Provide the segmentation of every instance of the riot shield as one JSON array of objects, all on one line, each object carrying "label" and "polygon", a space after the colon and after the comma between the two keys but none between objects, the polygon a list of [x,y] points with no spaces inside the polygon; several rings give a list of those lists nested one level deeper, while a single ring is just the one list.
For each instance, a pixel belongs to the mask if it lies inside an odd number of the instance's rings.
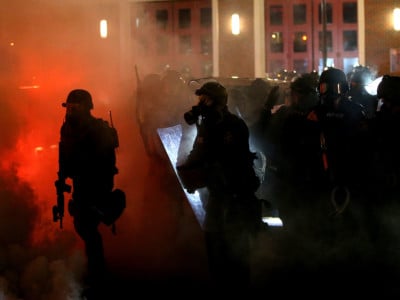
[{"label": "riot shield", "polygon": [[176,167],[179,161],[185,158],[191,149],[196,132],[195,126],[185,128],[186,132],[183,136],[183,126],[180,124],[174,126],[165,128],[158,128],[157,131],[165,151],[169,159],[173,169],[178,179],[182,189],[202,229],[203,229],[205,214],[201,195],[206,192],[205,188],[199,189],[192,193],[189,193],[186,189],[177,171]]}]

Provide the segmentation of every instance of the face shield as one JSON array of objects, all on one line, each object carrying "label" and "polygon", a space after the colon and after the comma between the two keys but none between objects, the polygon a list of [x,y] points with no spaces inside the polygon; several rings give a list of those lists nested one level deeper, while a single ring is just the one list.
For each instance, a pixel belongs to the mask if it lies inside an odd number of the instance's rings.
[{"label": "face shield", "polygon": [[334,68],[329,68],[322,72],[319,81],[318,88],[319,96],[323,103],[328,104],[335,104],[333,102],[346,96],[349,90],[348,82],[346,76],[342,70]]}]

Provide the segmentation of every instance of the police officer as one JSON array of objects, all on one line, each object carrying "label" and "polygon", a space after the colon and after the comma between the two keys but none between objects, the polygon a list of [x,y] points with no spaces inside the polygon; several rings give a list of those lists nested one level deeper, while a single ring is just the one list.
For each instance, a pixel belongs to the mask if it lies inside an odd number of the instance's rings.
[{"label": "police officer", "polygon": [[56,187],[62,186],[68,178],[72,180],[72,199],[68,206],[69,212],[72,216],[75,230],[84,242],[87,259],[87,275],[88,293],[96,292],[104,283],[106,272],[106,268],[102,237],[98,229],[101,219],[101,215],[96,207],[110,194],[114,186],[114,177],[117,173],[115,151],[116,143],[106,134],[108,126],[106,121],[92,116],[91,111],[93,107],[92,97],[88,91],[81,89],[76,89],[71,91],[62,106],[66,108],[65,120],[61,126],[59,148],[59,169]]},{"label": "police officer", "polygon": [[254,195],[259,186],[259,180],[254,171],[253,164],[256,155],[249,149],[249,131],[245,121],[229,111],[227,106],[228,96],[225,87],[217,82],[207,82],[194,92],[198,97],[198,104],[184,115],[186,122],[197,126],[197,134],[192,149],[185,162],[177,167],[178,171],[199,168],[203,168],[205,176],[205,184],[208,190],[205,209],[205,239],[210,272],[218,287],[225,291],[232,289],[246,289],[250,281],[250,242],[251,234],[255,232],[261,221],[259,201]]},{"label": "police officer", "polygon": [[349,85],[349,91],[348,95],[350,100],[359,104],[363,105],[367,118],[371,119],[374,117],[377,109],[378,100],[377,96],[369,94],[366,89],[366,86],[371,83],[375,79],[372,71],[368,67],[362,66],[356,66],[349,75],[350,76]]},{"label": "police officer", "polygon": [[399,89],[400,83],[400,77],[396,76],[384,75],[377,89],[377,95],[382,104],[379,110],[376,114],[376,118],[373,123],[372,129],[375,139],[375,147],[378,159],[377,166],[379,166],[376,183],[379,187],[379,197],[380,201],[386,201],[398,197],[400,189],[400,148],[397,137],[400,129],[400,93]]},{"label": "police officer", "polygon": [[361,105],[348,99],[349,86],[346,76],[342,70],[331,67],[326,69],[321,73],[318,86],[319,98],[319,102],[309,115],[308,118],[317,122],[320,132],[320,140],[322,151],[322,158],[327,177],[328,185],[332,187],[333,196],[339,203],[334,204],[336,212],[340,212],[339,207],[343,208],[348,201],[352,188],[362,192],[362,186],[365,182],[365,162],[369,154],[366,150],[368,141],[368,130],[365,111]]}]

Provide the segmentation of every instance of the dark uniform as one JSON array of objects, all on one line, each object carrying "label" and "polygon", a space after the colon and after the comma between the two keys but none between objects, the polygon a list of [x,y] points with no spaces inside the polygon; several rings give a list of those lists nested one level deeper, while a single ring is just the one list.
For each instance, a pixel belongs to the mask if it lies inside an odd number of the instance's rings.
[{"label": "dark uniform", "polygon": [[227,104],[227,94],[225,88],[217,82],[208,82],[195,92],[199,97],[199,104],[184,116],[188,124],[197,124],[197,135],[194,142],[193,148],[184,164],[178,166],[178,171],[201,168],[205,171],[205,185],[208,191],[208,197],[205,202],[205,238],[211,275],[216,281],[218,287],[225,288],[230,287],[236,289],[247,288],[250,280],[250,238],[257,228],[261,220],[258,200],[254,195],[260,183],[252,165],[256,155],[249,150],[249,131],[245,122],[236,115],[228,111]]},{"label": "dark uniform", "polygon": [[321,198],[321,204],[318,216],[320,225],[316,233],[323,238],[331,241],[337,238],[341,238],[345,235],[356,235],[362,223],[362,219],[366,210],[366,197],[370,180],[371,169],[369,165],[371,159],[369,131],[367,119],[363,107],[359,104],[349,100],[348,96],[349,86],[345,75],[342,70],[334,68],[328,68],[321,73],[318,89],[320,102],[309,114],[308,118],[315,121],[315,125],[320,130],[321,157],[325,170],[324,175],[326,190],[325,196]]},{"label": "dark uniform", "polygon": [[367,67],[361,66],[356,66],[350,74],[350,89],[348,95],[350,100],[363,106],[367,117],[370,119],[375,117],[376,112],[378,103],[378,99],[376,95],[372,95],[367,92],[366,87],[375,79],[373,74],[371,70]]},{"label": "dark uniform", "polygon": [[347,95],[349,88],[346,77],[343,71],[335,68],[329,68],[320,75],[318,90],[320,97],[320,102],[309,115],[309,118],[316,120],[321,132],[320,140],[321,146],[325,152],[323,157],[329,181],[333,187],[354,188],[358,188],[363,182],[365,173],[363,169],[365,160],[368,154],[365,150],[367,146],[368,138],[368,129],[366,115],[363,106],[348,99]]},{"label": "dark uniform", "polygon": [[387,202],[391,200],[399,199],[400,191],[400,146],[398,142],[398,136],[400,129],[400,93],[399,89],[400,83],[400,77],[385,75],[378,87],[377,91],[379,99],[381,99],[382,104],[379,110],[376,114],[376,118],[372,122],[371,129],[374,139],[374,150],[377,158],[375,172],[375,187],[377,192],[378,202]]},{"label": "dark uniform", "polygon": [[85,244],[88,272],[87,276],[88,284],[97,286],[102,284],[106,270],[102,238],[98,228],[102,215],[99,209],[102,203],[110,194],[114,186],[114,175],[117,174],[115,151],[116,144],[115,137],[109,134],[110,128],[106,121],[94,117],[89,113],[93,106],[91,96],[86,90],[74,90],[69,93],[67,100],[63,105],[66,109],[66,118],[61,127],[59,149],[59,176],[58,183],[63,182],[68,178],[72,179],[73,185],[72,199],[68,205],[69,212],[73,217],[74,228]]}]

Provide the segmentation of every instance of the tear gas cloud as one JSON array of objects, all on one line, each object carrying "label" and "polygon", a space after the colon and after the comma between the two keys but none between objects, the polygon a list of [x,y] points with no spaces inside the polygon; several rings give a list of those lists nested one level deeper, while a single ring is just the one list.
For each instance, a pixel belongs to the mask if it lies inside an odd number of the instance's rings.
[{"label": "tear gas cloud", "polygon": [[[2,6],[0,22],[0,51],[3,60],[0,69],[0,128],[1,132],[0,147],[1,163],[0,168],[0,298],[11,299],[78,299],[85,267],[83,246],[73,229],[70,216],[66,212],[63,230],[53,221],[51,208],[56,202],[55,180],[57,176],[59,131],[65,112],[61,106],[71,89],[84,88],[91,92],[94,102],[93,115],[107,119],[111,110],[114,124],[119,133],[120,146],[117,150],[117,164],[120,172],[116,177],[116,185],[127,193],[127,209],[117,224],[117,235],[113,235],[109,227],[101,226],[104,239],[105,252],[111,271],[130,280],[197,279],[207,279],[207,266],[201,231],[168,161],[152,161],[147,157],[136,119],[136,80],[133,67],[140,62],[139,72],[142,78],[153,70],[146,70],[146,59],[142,56],[124,60],[122,54],[130,51],[129,43],[113,33],[112,29],[120,26],[114,16],[120,11],[108,1],[54,1],[14,0]],[[328,256],[336,258],[344,253],[358,254],[354,249],[370,253],[374,246],[361,226],[357,232],[357,239],[347,239],[347,244],[317,245],[311,237],[296,237],[299,245],[304,245],[302,254],[288,252],[288,256],[308,263],[312,268]],[[269,237],[267,241],[256,241],[264,247],[258,247],[254,256],[260,263],[254,263],[258,268],[254,276],[267,279],[274,271],[273,267],[280,264]],[[398,239],[398,224],[394,221],[397,208],[388,213],[384,228],[391,231],[391,237]],[[106,16],[110,16],[110,37],[106,40],[99,38],[98,22]],[[300,214],[296,214],[306,225],[315,222]],[[307,255],[313,257],[313,262],[307,261]],[[187,110],[193,105],[188,101]]]},{"label": "tear gas cloud", "polygon": [[[180,243],[186,243],[177,226],[183,213],[174,208],[177,204],[169,204],[171,192],[178,202],[182,201],[179,188],[167,172],[169,166],[152,166],[145,153],[136,122],[134,109],[136,88],[130,71],[121,76],[119,39],[113,34],[108,41],[100,40],[98,30],[98,20],[110,15],[110,23],[115,25],[113,6],[104,1],[16,1],[3,5],[0,21],[0,51],[3,60],[0,69],[0,111],[2,115],[0,119],[1,136],[0,143],[1,166],[0,179],[0,214],[1,218],[0,235],[0,298],[11,299],[78,299],[85,267],[85,259],[83,245],[74,231],[70,216],[66,211],[63,230],[53,221],[51,208],[56,202],[55,180],[57,176],[59,131],[65,112],[61,105],[70,90],[77,88],[87,89],[92,95],[94,102],[93,115],[109,120],[109,111],[112,111],[113,122],[119,133],[120,146],[117,150],[117,163],[120,173],[115,177],[116,185],[127,193],[127,209],[117,224],[117,235],[113,235],[110,228],[101,225],[106,255],[112,271],[118,275],[136,277],[168,276],[163,273],[176,272],[176,245],[170,241],[181,239]],[[186,244],[185,250],[177,253],[198,253],[201,257],[203,249]],[[188,226],[183,234],[189,236],[198,235],[197,224],[193,223],[194,233]],[[167,245],[160,254],[160,245]],[[202,269],[200,260],[197,268]],[[66,193],[66,204],[69,199]]]}]

